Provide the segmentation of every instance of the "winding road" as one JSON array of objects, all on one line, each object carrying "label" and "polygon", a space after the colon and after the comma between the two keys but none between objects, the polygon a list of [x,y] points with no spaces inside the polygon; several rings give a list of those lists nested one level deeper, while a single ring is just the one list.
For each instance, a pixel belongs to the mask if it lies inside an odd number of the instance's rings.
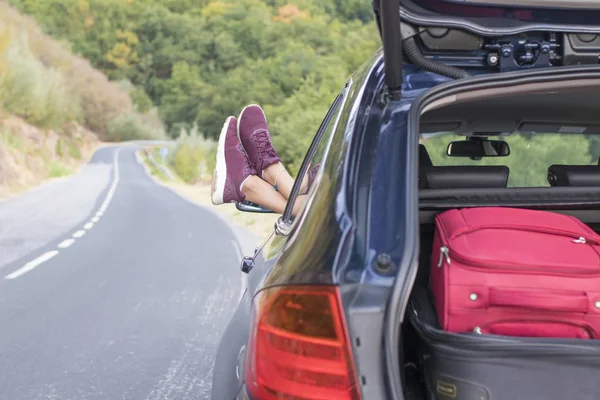
[{"label": "winding road", "polygon": [[255,240],[248,234],[233,231],[218,215],[191,203],[151,179],[137,158],[133,147],[107,147],[97,151],[88,165],[72,177],[43,186],[0,204],[0,400],[7,400],[154,400],[209,399],[213,360],[219,338],[244,289],[239,264],[242,253],[251,253]]}]

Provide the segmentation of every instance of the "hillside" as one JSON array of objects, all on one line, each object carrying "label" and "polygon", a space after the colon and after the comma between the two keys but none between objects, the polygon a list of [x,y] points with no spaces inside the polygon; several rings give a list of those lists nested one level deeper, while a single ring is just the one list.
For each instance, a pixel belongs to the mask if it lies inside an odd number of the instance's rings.
[{"label": "hillside", "polygon": [[155,109],[150,109],[144,114],[139,113],[131,100],[129,90],[126,85],[111,82],[103,73],[93,68],[87,60],[71,53],[67,45],[58,42],[42,32],[33,19],[22,15],[4,2],[0,2],[0,198],[38,184],[46,179],[67,175],[75,171],[88,157],[100,141],[118,141],[131,138],[160,138],[164,136],[163,127]]},{"label": "hillside", "polygon": [[132,97],[135,107],[142,112],[157,107],[169,133],[174,138],[195,127],[199,135],[214,140],[226,116],[238,114],[243,105],[256,102],[264,106],[271,125],[274,141],[284,160],[295,170],[329,105],[350,74],[378,48],[379,42],[368,0],[300,0],[289,3],[283,0],[9,0],[22,11],[32,16],[51,36],[71,43],[73,51],[84,57],[113,80],[131,82],[134,86]]}]

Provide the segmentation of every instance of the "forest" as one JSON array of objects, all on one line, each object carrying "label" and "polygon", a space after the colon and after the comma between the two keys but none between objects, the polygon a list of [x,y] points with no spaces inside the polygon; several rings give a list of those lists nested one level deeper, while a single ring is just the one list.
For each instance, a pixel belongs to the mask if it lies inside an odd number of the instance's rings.
[{"label": "forest", "polygon": [[290,3],[283,0],[8,0],[21,11],[33,17],[49,35],[68,44],[73,52],[89,60],[94,67],[101,70],[113,81],[133,85],[131,96],[137,111],[143,113],[156,106],[169,135],[175,139],[183,133],[193,131],[212,139],[217,136],[226,117],[237,114],[248,103],[258,103],[265,109],[276,145],[283,159],[293,170],[297,168],[313,135],[331,103],[351,72],[367,60],[380,44],[369,1],[359,0],[300,0]]},{"label": "forest", "polygon": [[[246,104],[257,103],[264,106],[276,147],[293,174],[297,169],[314,134],[331,103],[349,75],[372,55],[380,44],[369,1],[363,0],[232,0],[8,0],[20,11],[33,17],[42,29],[110,78],[111,83],[96,86],[127,88],[134,112],[110,120],[94,118],[87,125],[116,139],[148,135],[148,122],[159,115],[169,136],[178,140],[178,148],[169,161],[178,174],[187,182],[210,178],[215,140],[226,117],[237,114]],[[600,139],[578,135],[518,135],[507,138],[512,149],[510,157],[474,161],[447,157],[445,151],[450,135],[434,139],[427,144],[434,161],[441,164],[505,164],[511,167],[510,186],[546,186],[545,169],[552,163],[595,164],[600,154]],[[98,99],[103,99],[102,107],[124,100],[121,94],[110,97],[97,89],[80,100],[86,116],[98,108]],[[64,109],[76,114],[65,97]],[[53,54],[54,64],[58,64],[59,55]],[[81,86],[88,78],[79,78]]]}]

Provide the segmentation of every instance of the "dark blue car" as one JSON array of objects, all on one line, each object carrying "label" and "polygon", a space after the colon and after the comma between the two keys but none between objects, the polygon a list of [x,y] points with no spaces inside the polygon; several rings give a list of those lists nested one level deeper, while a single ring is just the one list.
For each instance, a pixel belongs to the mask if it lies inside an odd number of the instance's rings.
[{"label": "dark blue car", "polygon": [[[415,333],[405,321],[412,288],[424,280],[432,249],[434,215],[448,208],[507,205],[555,210],[577,216],[592,227],[600,228],[600,183],[577,185],[578,175],[549,174],[551,164],[598,166],[600,123],[600,3],[532,0],[499,4],[494,0],[400,0],[373,1],[373,8],[383,47],[349,78],[332,104],[314,138],[301,167],[285,213],[278,219],[273,234],[240,266],[248,276],[248,287],[218,347],[212,390],[212,400],[246,399],[259,400],[284,399],[476,399],[427,390],[416,366]],[[292,218],[291,211],[303,177],[316,164],[319,168],[303,212]],[[244,211],[265,211],[248,204],[237,204]],[[599,179],[593,170],[585,179]]]}]

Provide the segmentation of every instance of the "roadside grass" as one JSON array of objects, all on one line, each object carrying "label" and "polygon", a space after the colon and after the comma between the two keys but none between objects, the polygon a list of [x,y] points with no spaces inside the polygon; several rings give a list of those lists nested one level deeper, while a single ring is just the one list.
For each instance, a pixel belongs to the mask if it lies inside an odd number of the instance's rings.
[{"label": "roadside grass", "polygon": [[22,138],[16,135],[9,131],[4,130],[0,137],[0,143],[6,147],[11,148],[20,152],[23,152],[25,148],[24,142]]},{"label": "roadside grass", "polygon": [[56,178],[63,177],[69,175],[74,172],[73,171],[73,170],[59,161],[54,161],[49,164],[48,171],[48,178]]},{"label": "roadside grass", "polygon": [[151,175],[156,178],[163,182],[169,182],[170,180],[168,176],[152,162],[148,156],[147,149],[138,151],[142,160],[148,169]]}]

